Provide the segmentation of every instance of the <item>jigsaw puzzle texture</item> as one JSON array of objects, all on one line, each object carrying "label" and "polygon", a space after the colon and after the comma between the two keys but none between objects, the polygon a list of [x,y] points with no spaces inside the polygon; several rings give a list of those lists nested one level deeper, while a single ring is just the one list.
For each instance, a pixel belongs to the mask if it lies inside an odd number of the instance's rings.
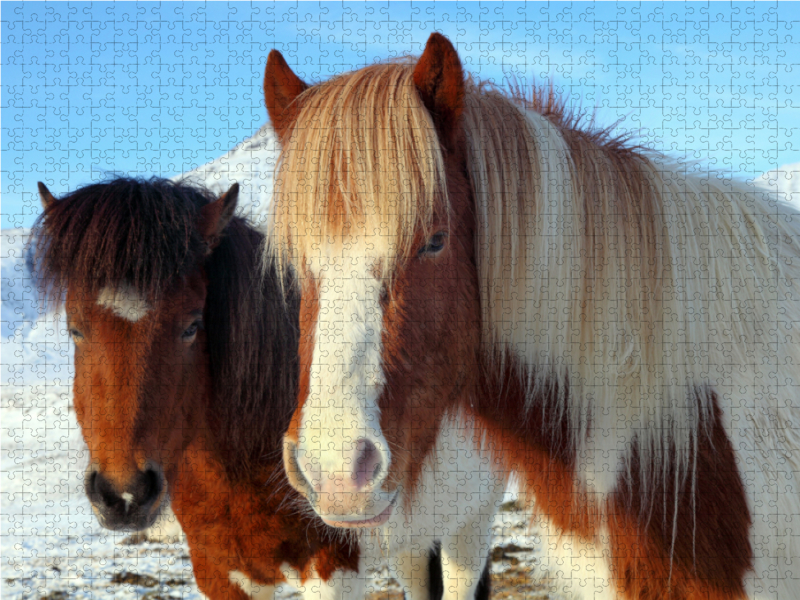
[{"label": "jigsaw puzzle texture", "polygon": [[[0,503],[1,597],[44,600],[83,598],[201,598],[186,537],[170,509],[142,533],[102,528],[83,487],[90,456],[75,410],[75,347],[64,307],[47,311],[37,274],[40,258],[28,241],[41,207],[37,182],[42,181],[57,199],[114,175],[157,176],[204,186],[217,198],[239,185],[236,214],[263,233],[273,204],[282,131],[264,105],[273,90],[273,112],[288,93],[294,74],[309,85],[381,62],[423,55],[432,32],[442,32],[453,45],[465,73],[505,89],[543,90],[565,106],[552,111],[585,115],[573,129],[619,133],[629,149],[638,145],[662,152],[681,167],[655,170],[665,181],[677,173],[707,182],[723,172],[753,193],[738,212],[707,199],[690,209],[658,212],[677,254],[696,258],[696,289],[702,297],[690,307],[723,307],[723,320],[739,324],[761,310],[787,329],[768,328],[764,351],[738,354],[730,329],[687,350],[674,340],[694,340],[692,331],[664,337],[665,355],[653,368],[708,376],[695,385],[714,387],[722,413],[702,426],[740,433],[712,439],[730,449],[731,461],[708,471],[740,471],[744,487],[763,480],[763,489],[748,496],[746,544],[773,561],[747,583],[746,594],[761,598],[800,598],[800,511],[800,395],[783,391],[795,389],[791,335],[796,323],[792,274],[800,259],[793,255],[800,203],[800,7],[790,3],[389,3],[2,3],[2,319]],[[426,532],[360,534],[361,552],[376,555],[355,577],[368,585],[357,597],[402,599],[404,580],[427,578],[427,539],[440,540],[445,577],[468,559],[478,576],[488,560],[492,598],[607,598],[613,581],[609,572],[584,570],[597,556],[625,554],[600,526],[593,546],[575,538],[561,547],[552,520],[523,502],[518,482],[520,463],[488,468],[477,450],[461,448],[470,436],[460,421],[450,439],[441,433],[437,471],[450,476],[423,475],[421,498],[441,484],[438,499],[418,509],[432,518]],[[357,270],[379,268],[350,255],[347,268],[319,242],[308,270],[333,282],[314,299],[321,311],[316,364],[328,365],[334,379],[349,333],[338,320],[325,321],[325,301],[333,312],[351,307],[333,292],[388,302]],[[665,446],[680,445],[685,424],[672,405],[669,422],[655,419],[644,434],[622,418],[604,431],[614,443],[595,439],[569,459],[584,469],[574,477],[600,498],[630,464],[614,462],[661,425],[670,433]],[[292,449],[324,456],[327,401],[309,392],[307,423],[298,417]],[[345,436],[349,424],[338,425],[341,436],[359,438],[352,459],[371,484],[389,463],[381,448],[391,433]],[[542,307],[563,290],[539,273],[557,268],[546,262],[513,272],[515,295],[541,293]],[[458,555],[465,550],[440,532],[441,523],[466,523],[471,510],[489,517],[462,534],[482,548],[480,557]],[[712,275],[698,265],[714,254],[749,292],[705,288]],[[274,592],[278,598],[330,598],[319,578],[300,584],[286,567],[287,581]],[[522,333],[522,319],[510,299],[496,333],[522,347],[536,342]],[[446,153],[447,95],[431,77],[430,112]],[[744,371],[754,376],[747,384],[775,401],[748,410],[732,383]],[[272,598],[272,591],[231,567],[229,580],[245,597]],[[696,542],[668,527],[662,511],[664,551],[679,556]],[[736,545],[736,509],[720,501],[716,528],[732,532],[723,545]],[[446,598],[477,584],[464,569],[443,584]],[[566,248],[570,218],[561,216],[546,233],[552,244]],[[420,256],[436,257],[449,236],[416,239]],[[633,414],[616,404],[593,409],[592,424],[600,428],[604,417]],[[623,229],[647,211],[611,214],[605,226]],[[614,361],[638,355],[636,322]],[[591,156],[575,154],[551,194],[564,198],[569,169]],[[689,317],[665,311],[653,321],[698,328]],[[274,78],[263,78],[271,50],[279,50],[290,72],[274,61]],[[484,123],[487,141],[496,130],[506,142],[512,135],[501,122]],[[113,296],[106,307],[131,311],[130,297]],[[483,443],[511,456],[510,443],[489,437]],[[728,218],[726,230],[710,228],[706,213]],[[678,577],[684,565],[667,561],[666,578]],[[464,339],[481,328],[471,321],[458,327]],[[372,343],[381,349],[381,322],[375,321]],[[537,315],[544,336],[553,315]],[[304,181],[296,168],[280,182]],[[317,518],[307,501],[296,513]],[[392,565],[403,542],[409,556]],[[350,366],[369,362],[363,348]],[[582,224],[595,217],[591,210],[574,219]],[[425,102],[426,80],[414,79]],[[676,584],[675,597],[695,597]],[[714,235],[736,241],[716,247]],[[565,349],[564,356],[583,356],[582,350]],[[380,237],[383,221],[367,234]],[[423,463],[410,453],[403,464]],[[324,222],[322,211],[305,223]],[[333,388],[344,383],[319,376]],[[771,458],[755,458],[754,446]],[[734,550],[727,568],[737,569]]]}]

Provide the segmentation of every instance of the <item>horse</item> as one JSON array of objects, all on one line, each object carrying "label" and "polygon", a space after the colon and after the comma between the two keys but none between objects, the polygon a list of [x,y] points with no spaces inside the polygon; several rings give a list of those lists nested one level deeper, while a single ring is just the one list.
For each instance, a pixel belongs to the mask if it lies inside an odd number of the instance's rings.
[{"label": "horse", "polygon": [[[545,568],[559,589],[590,598],[800,598],[800,538],[791,534],[800,511],[800,397],[797,385],[800,257],[798,213],[742,182],[677,161],[598,126],[549,87],[493,86],[466,75],[456,49],[443,35],[433,33],[420,57],[373,65],[308,87],[274,49],[268,57],[264,80],[265,99],[282,144],[263,262],[281,273],[294,273],[301,293],[298,402],[283,441],[287,478],[326,523],[343,528],[364,525],[425,531],[441,527],[443,560],[454,559],[462,573],[456,595],[465,598],[478,574],[473,558],[485,550],[481,517],[468,530],[458,518],[469,510],[452,493],[473,493],[476,479],[491,487],[516,473],[543,540]],[[461,490],[446,483],[471,468],[461,457],[483,464]],[[480,510],[493,512],[490,493]]]},{"label": "horse", "polygon": [[91,459],[85,473],[85,490],[100,525],[113,530],[141,530],[153,524],[162,509],[170,503],[186,535],[198,588],[210,599],[272,598],[275,586],[285,581],[303,587],[306,598],[348,597],[359,589],[357,540],[337,534],[309,512],[298,508],[298,494],[286,484],[281,457],[282,435],[296,401],[297,299],[284,296],[276,277],[258,278],[262,235],[235,214],[238,184],[217,199],[203,189],[159,179],[145,180],[120,178],[80,188],[57,201],[42,183],[38,184],[44,211],[37,222],[35,244],[42,285],[48,297],[64,303],[75,355],[74,408]]}]

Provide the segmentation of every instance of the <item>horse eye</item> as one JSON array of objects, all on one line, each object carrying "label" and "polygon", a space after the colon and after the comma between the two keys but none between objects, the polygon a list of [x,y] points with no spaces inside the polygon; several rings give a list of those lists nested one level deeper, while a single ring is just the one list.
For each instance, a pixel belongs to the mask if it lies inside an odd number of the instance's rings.
[{"label": "horse eye", "polygon": [[83,335],[78,329],[74,328],[69,328],[68,332],[73,341],[77,341],[82,340],[84,336]]},{"label": "horse eye", "polygon": [[447,232],[438,232],[431,237],[428,241],[419,251],[420,256],[424,255],[431,256],[436,254],[441,251],[444,247],[447,236]]},{"label": "horse eye", "polygon": [[199,319],[190,325],[182,334],[181,337],[183,341],[192,341],[196,335],[199,328],[201,327],[202,323]]}]

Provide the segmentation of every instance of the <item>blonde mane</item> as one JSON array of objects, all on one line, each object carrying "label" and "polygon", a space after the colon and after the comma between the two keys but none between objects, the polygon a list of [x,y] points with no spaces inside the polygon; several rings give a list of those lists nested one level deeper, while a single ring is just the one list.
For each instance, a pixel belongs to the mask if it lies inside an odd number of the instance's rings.
[{"label": "blonde mane", "polygon": [[413,63],[406,60],[388,64],[374,65],[356,72],[344,74],[308,90],[298,98],[299,112],[277,167],[273,208],[270,216],[271,252],[282,270],[289,264],[301,265],[313,260],[323,247],[339,251],[345,246],[368,247],[372,255],[378,258],[383,275],[390,276],[397,258],[408,255],[419,230],[428,230],[435,213],[447,214],[444,163],[433,124],[419,97],[413,82]]}]

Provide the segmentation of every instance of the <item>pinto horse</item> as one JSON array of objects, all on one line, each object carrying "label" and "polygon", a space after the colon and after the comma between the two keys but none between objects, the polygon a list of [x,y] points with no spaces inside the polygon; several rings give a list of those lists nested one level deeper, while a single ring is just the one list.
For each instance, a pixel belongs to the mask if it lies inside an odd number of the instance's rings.
[{"label": "pinto horse", "polygon": [[337,534],[313,515],[298,508],[299,495],[286,484],[281,458],[282,435],[296,403],[297,299],[285,298],[277,278],[266,275],[258,286],[261,234],[235,215],[238,185],[217,199],[201,189],[157,179],[147,181],[122,178],[79,189],[58,201],[39,183],[44,212],[38,223],[37,250],[41,258],[41,276],[50,296],[64,301],[75,352],[74,406],[90,455],[84,486],[100,524],[108,528],[140,530],[150,525],[169,501],[187,537],[198,588],[211,599],[271,598],[276,583],[305,584],[306,598],[349,597],[359,583],[357,541]]},{"label": "pinto horse", "polygon": [[[421,57],[372,66],[308,88],[275,50],[269,55],[264,84],[267,107],[282,141],[265,258],[280,271],[297,273],[301,287],[299,401],[284,440],[284,460],[289,480],[326,522],[337,527],[386,525],[400,547],[404,530],[442,536],[442,554],[463,573],[449,591],[466,594],[475,580],[493,495],[486,492],[480,514],[467,526],[465,499],[517,471],[542,531],[546,566],[560,589],[593,598],[800,598],[800,537],[793,535],[800,512],[800,389],[795,369],[800,363],[800,289],[800,215],[743,184],[716,174],[702,174],[581,120],[551,91],[501,90],[466,77],[456,50],[444,36],[432,34]],[[464,472],[472,476],[459,487],[451,483]]]}]

